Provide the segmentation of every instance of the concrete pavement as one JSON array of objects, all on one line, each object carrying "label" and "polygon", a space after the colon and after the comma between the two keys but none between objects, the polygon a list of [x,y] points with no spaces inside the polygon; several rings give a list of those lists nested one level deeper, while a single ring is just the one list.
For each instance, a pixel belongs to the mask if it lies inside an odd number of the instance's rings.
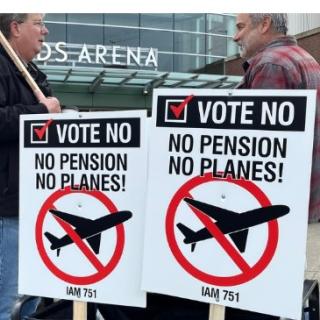
[{"label": "concrete pavement", "polygon": [[305,278],[310,279],[316,279],[320,282],[320,223],[313,223],[308,225],[307,251],[307,268],[305,276]]}]

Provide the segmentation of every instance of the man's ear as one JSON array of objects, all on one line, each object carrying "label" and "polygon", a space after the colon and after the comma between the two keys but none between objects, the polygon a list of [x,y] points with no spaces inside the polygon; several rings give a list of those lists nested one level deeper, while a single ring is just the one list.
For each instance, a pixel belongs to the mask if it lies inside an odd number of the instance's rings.
[{"label": "man's ear", "polygon": [[263,19],[261,26],[261,31],[263,34],[268,32],[271,28],[272,23],[271,18],[270,16],[265,16]]},{"label": "man's ear", "polygon": [[16,21],[12,21],[10,24],[10,37],[14,38],[19,37],[20,33],[20,24]]}]

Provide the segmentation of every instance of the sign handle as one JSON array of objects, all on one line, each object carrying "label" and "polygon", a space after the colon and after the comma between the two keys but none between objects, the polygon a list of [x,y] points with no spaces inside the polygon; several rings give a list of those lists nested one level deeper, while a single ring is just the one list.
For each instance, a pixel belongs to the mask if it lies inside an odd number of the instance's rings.
[{"label": "sign handle", "polygon": [[207,320],[224,320],[225,318],[225,306],[214,304],[210,304],[209,307],[209,319]]},{"label": "sign handle", "polygon": [[42,92],[32,77],[27,70],[25,66],[12,48],[10,44],[1,31],[0,32],[0,42],[3,47],[18,69],[21,73],[32,90],[37,98],[44,98],[44,96]]},{"label": "sign handle", "polygon": [[73,301],[73,320],[87,320],[87,304],[86,302],[78,301]]}]

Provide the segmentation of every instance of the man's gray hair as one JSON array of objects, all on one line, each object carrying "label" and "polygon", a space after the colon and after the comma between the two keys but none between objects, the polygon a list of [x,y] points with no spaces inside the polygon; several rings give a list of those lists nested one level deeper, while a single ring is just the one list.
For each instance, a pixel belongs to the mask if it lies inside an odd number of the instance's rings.
[{"label": "man's gray hair", "polygon": [[259,23],[266,17],[270,17],[271,19],[272,26],[274,30],[275,31],[282,34],[286,35],[288,30],[288,17],[286,13],[250,13],[249,15],[253,24],[253,25],[257,25]]},{"label": "man's gray hair", "polygon": [[21,23],[25,22],[28,16],[28,14],[26,13],[8,13],[6,14],[0,14],[0,29],[5,37],[8,39],[10,38],[10,25],[12,21],[17,21],[15,22]]}]

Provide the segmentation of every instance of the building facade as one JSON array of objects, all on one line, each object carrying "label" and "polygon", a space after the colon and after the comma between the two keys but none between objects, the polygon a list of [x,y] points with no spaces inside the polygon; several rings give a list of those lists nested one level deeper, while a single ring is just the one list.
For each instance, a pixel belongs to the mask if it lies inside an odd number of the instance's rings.
[{"label": "building facade", "polygon": [[297,35],[315,29],[320,28],[320,13],[289,13],[288,16],[288,33],[293,35]]},{"label": "building facade", "polygon": [[[59,14],[46,14],[45,22],[50,32],[42,51],[35,61],[47,74],[56,94],[65,105],[78,105],[82,110],[129,108],[151,108],[152,89],[160,87],[169,88],[233,88],[243,75],[242,61],[238,53],[238,48],[232,39],[235,32],[236,17],[234,14],[174,13],[159,14],[151,13],[136,14],[132,13],[94,14],[81,13],[73,14]],[[312,54],[320,63],[320,53],[318,44],[320,39],[320,14],[289,14],[289,33],[296,35],[299,44]]]},{"label": "building facade", "polygon": [[[224,59],[238,51],[232,39],[235,28],[235,16],[231,14],[100,14],[67,14],[47,14],[44,19],[49,32],[42,50],[35,61],[47,75],[56,95],[65,106],[76,106],[83,110],[107,110],[139,108],[151,108],[153,88],[232,88],[239,81],[239,77],[224,77]],[[204,71],[207,65],[215,66],[214,74]]]},{"label": "building facade", "polygon": [[[227,57],[237,53],[237,49],[231,38],[235,29],[235,16],[230,14],[113,14],[47,14],[45,18],[46,24],[50,32],[46,40],[47,44],[38,60],[39,64],[56,65],[110,67],[134,69],[148,69],[171,72],[193,72],[215,62],[220,61]],[[223,74],[224,70],[218,70]]]}]

